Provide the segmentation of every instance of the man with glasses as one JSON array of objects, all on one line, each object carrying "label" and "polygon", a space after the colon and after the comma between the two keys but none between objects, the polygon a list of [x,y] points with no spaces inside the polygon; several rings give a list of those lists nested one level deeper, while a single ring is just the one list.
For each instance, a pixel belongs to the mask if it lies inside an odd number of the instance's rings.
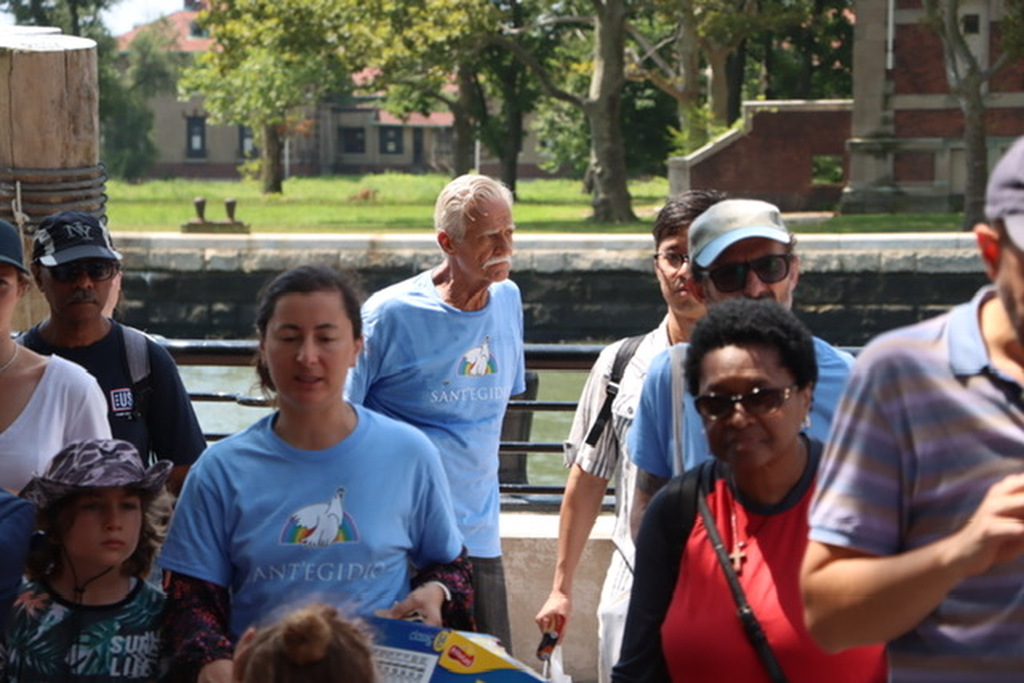
[{"label": "man with glasses", "polygon": [[110,298],[116,295],[114,284],[120,269],[121,254],[114,249],[108,232],[96,217],[84,212],[66,211],[44,218],[34,236],[32,273],[48,304],[50,316],[24,334],[19,341],[38,353],[59,356],[81,365],[96,378],[108,402],[108,418],[113,436],[133,443],[145,460],[167,459],[176,464],[167,486],[176,494],[187,471],[205,447],[204,437],[174,362],[165,349],[138,330],[117,323],[102,313]]},{"label": "man with glasses", "polygon": [[[732,298],[769,298],[791,308],[799,274],[799,260],[794,251],[795,239],[786,226],[777,207],[759,200],[729,199],[712,206],[693,222],[689,235],[689,247],[692,264],[691,288],[696,299],[709,307]],[[682,385],[682,351],[664,352],[651,362],[629,438],[629,446],[637,471],[632,519],[634,535],[649,500],[670,478],[711,457],[699,416],[690,396],[681,397],[682,423],[673,420],[674,392],[678,406]],[[815,336],[814,340],[819,371],[807,434],[823,442],[854,359]],[[679,432],[679,448],[674,432]]]},{"label": "man with glasses", "polygon": [[[654,356],[675,344],[688,341],[692,329],[705,310],[686,287],[690,272],[687,244],[688,230],[692,221],[710,206],[726,197],[716,191],[690,191],[667,203],[659,213],[653,228],[655,252],[652,256],[654,269],[667,310],[661,325],[634,341],[630,352],[628,338],[606,346],[592,368],[580,398],[575,417],[564,446],[565,463],[570,469],[561,506],[558,551],[551,593],[534,619],[543,633],[556,633],[561,640],[572,611],[573,581],[584,547],[599,513],[610,478],[616,478],[616,515],[613,536],[616,551],[607,572],[597,611],[599,623],[599,681],[608,681],[619,653],[631,586],[634,549],[629,525],[635,469],[626,451],[626,439],[649,363]],[[608,393],[615,365],[625,362],[616,386]],[[610,400],[610,411],[601,418]],[[630,355],[620,360],[622,352]]]}]

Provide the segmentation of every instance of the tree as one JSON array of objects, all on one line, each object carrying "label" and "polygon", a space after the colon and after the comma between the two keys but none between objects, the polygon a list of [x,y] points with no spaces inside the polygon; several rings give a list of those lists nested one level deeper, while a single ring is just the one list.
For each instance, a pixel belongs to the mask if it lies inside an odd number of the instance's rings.
[{"label": "tree", "polygon": [[574,14],[569,3],[551,3],[548,24],[558,23],[590,27],[592,43],[587,94],[572,92],[558,83],[559,70],[564,73],[566,66],[545,64],[506,36],[495,36],[494,41],[510,50],[536,74],[546,95],[580,108],[586,117],[590,136],[589,179],[592,184],[592,220],[599,222],[628,222],[636,220],[631,204],[621,124],[621,96],[626,82],[625,61],[625,45],[628,19],[632,10],[631,0],[590,0],[585,4],[590,10],[585,14]]},{"label": "tree", "polygon": [[195,92],[202,94],[212,122],[248,125],[253,129],[261,156],[261,183],[263,193],[281,193],[284,176],[283,151],[286,137],[328,93],[345,91],[348,87],[354,55],[363,55],[371,37],[359,21],[357,3],[340,0],[226,0],[203,12],[199,21],[213,36],[216,47],[198,56],[196,64],[184,70],[178,92],[185,97]]},{"label": "tree", "polygon": [[478,106],[475,102],[476,58],[483,45],[482,35],[498,30],[500,23],[496,7],[486,0],[469,0],[454,4],[444,0],[385,0],[367,4],[360,20],[372,28],[373,42],[362,65],[373,76],[362,88],[372,92],[387,91],[386,106],[396,116],[405,117],[414,112],[429,113],[441,105],[453,114],[454,144],[454,173],[458,175],[470,171],[472,164]]},{"label": "tree", "polygon": [[137,180],[143,178],[159,154],[152,138],[153,113],[147,101],[158,94],[175,92],[179,69],[185,64],[185,58],[176,49],[176,39],[167,21],[160,21],[137,33],[126,54],[119,57],[115,64],[116,69],[104,70],[105,78],[112,80],[105,89],[107,95],[101,102],[101,108],[110,114],[104,117],[103,134],[103,157],[110,175],[128,180]]},{"label": "tree", "polygon": [[[632,177],[639,175],[664,175],[666,151],[672,146],[671,135],[677,116],[676,104],[672,98],[646,81],[629,81],[624,88],[622,103],[622,126],[627,172]],[[542,167],[551,172],[567,172],[578,178],[584,178],[588,168],[589,150],[586,118],[580,108],[558,100],[549,100],[540,106],[534,128],[538,138],[544,141],[543,149],[545,158]]]},{"label": "tree", "polygon": [[50,26],[60,27],[65,33],[95,39],[97,34],[109,36],[109,32],[100,19],[101,12],[115,5],[120,0],[1,0],[0,9],[11,14],[18,25]]},{"label": "tree", "polygon": [[964,139],[966,162],[963,228],[967,230],[977,223],[985,221],[984,204],[988,173],[986,111],[986,84],[1006,63],[1024,53],[1024,2],[1020,0],[1005,0],[1004,19],[1001,26],[1002,38],[1001,53],[987,65],[983,64],[971,48],[963,30],[963,18],[959,0],[923,0],[927,25],[935,32],[942,44],[948,85],[964,116]]}]

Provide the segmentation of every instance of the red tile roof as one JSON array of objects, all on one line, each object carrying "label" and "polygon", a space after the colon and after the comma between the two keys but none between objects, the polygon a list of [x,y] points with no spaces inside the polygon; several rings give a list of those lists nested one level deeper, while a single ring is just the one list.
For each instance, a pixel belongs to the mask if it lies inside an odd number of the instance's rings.
[{"label": "red tile roof", "polygon": [[191,36],[193,24],[199,12],[192,10],[182,10],[173,13],[156,22],[145,24],[117,37],[118,51],[126,51],[137,35],[144,30],[161,21],[165,21],[169,24],[172,34],[177,38],[177,49],[181,52],[202,52],[208,50],[213,43],[213,39],[208,37],[204,38],[196,38]]}]

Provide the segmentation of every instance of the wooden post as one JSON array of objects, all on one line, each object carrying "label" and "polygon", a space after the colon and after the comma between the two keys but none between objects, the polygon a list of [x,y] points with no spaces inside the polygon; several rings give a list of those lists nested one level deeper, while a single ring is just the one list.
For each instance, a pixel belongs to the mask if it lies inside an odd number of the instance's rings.
[{"label": "wooden post", "polygon": [[[105,174],[99,164],[100,147],[96,42],[92,40],[59,34],[55,28],[11,27],[0,31],[0,216],[23,229],[27,261],[31,256],[30,228],[46,216],[61,210],[74,208],[102,216],[105,212]],[[39,292],[32,287],[12,321],[15,329],[25,329],[47,315],[47,306]]]}]

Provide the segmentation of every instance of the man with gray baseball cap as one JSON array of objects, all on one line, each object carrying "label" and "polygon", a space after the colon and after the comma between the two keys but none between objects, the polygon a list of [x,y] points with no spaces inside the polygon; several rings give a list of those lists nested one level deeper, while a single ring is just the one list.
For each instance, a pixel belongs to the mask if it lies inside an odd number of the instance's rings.
[{"label": "man with gray baseball cap", "polygon": [[[799,273],[799,260],[794,252],[795,238],[788,229],[778,208],[769,202],[747,199],[727,199],[711,206],[692,223],[689,234],[689,253],[693,263],[690,285],[695,298],[709,308],[723,301],[734,298],[769,298],[791,308]],[[634,535],[649,500],[669,479],[711,457],[701,419],[689,394],[672,388],[681,386],[683,347],[664,352],[651,362],[628,441],[630,453],[638,468],[633,513]],[[824,440],[853,361],[852,356],[815,337],[814,341],[819,371],[807,433],[815,439]],[[677,413],[672,395],[686,394],[682,400],[682,424],[677,431],[674,417]],[[681,435],[677,447],[676,431]]]},{"label": "man with gray baseball cap", "polygon": [[867,345],[855,364],[822,459],[810,515],[810,537],[801,571],[809,633],[828,652],[869,643],[887,643],[891,681],[1016,681],[1024,670],[1021,625],[1024,621],[1024,251],[1024,138],[1019,138],[989,176],[986,209],[989,222],[974,227],[986,274],[993,283],[945,315],[881,335]]}]

